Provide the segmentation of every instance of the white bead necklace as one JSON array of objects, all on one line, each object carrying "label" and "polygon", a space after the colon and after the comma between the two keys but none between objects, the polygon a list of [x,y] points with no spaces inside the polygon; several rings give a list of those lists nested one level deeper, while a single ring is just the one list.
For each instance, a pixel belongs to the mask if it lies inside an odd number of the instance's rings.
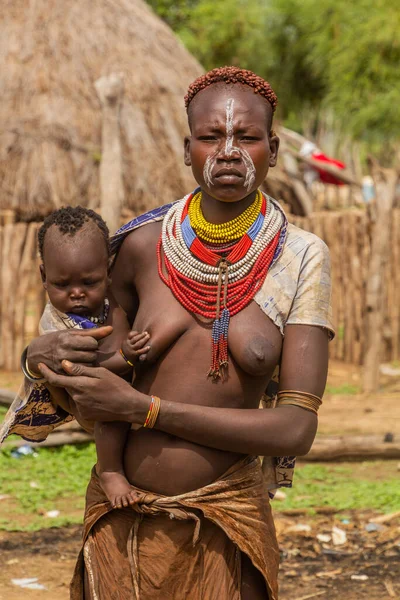
[{"label": "white bead necklace", "polygon": [[[188,195],[184,199],[172,206],[164,218],[162,229],[162,247],[166,257],[177,271],[195,281],[217,285],[219,274],[219,267],[206,264],[199,260],[191,253],[184,240],[181,228],[182,213],[186,204]],[[281,229],[284,222],[284,217],[280,209],[276,206],[271,198],[267,197],[267,208],[263,223],[247,254],[240,260],[229,266],[228,278],[229,283],[233,283],[245,277],[252,269],[255,262],[262,251],[273,239]]]}]

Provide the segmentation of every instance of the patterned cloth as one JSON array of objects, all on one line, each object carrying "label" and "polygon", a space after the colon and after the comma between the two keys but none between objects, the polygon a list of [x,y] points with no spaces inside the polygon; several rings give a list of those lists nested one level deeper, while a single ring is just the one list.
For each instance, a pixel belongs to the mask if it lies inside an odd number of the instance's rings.
[{"label": "patterned cloth", "polygon": [[[50,392],[43,383],[32,383],[25,378],[0,427],[0,443],[1,445],[8,435],[15,434],[20,435],[23,439],[33,442],[40,442],[46,439],[50,432],[62,424],[70,421],[74,418],[52,401]],[[39,334],[43,335],[50,332],[68,329],[86,329],[96,327],[90,320],[77,315],[61,313],[48,302],[39,324]]]}]

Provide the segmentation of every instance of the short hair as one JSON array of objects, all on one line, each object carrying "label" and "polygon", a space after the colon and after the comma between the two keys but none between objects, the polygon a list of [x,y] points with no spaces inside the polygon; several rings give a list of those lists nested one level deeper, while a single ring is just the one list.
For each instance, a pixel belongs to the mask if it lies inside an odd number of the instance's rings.
[{"label": "short hair", "polygon": [[275,112],[278,100],[276,95],[268,82],[251,71],[232,66],[216,68],[197,78],[189,87],[185,99],[186,110],[188,111],[189,106],[194,97],[202,90],[213,84],[217,83],[234,84],[239,83],[253,88],[254,93],[258,94],[265,98],[271,106],[273,114]]},{"label": "short hair", "polygon": [[105,242],[108,256],[109,258],[111,254],[109,235],[109,230],[105,222],[98,213],[90,209],[85,208],[81,206],[72,207],[68,206],[59,209],[51,213],[44,221],[38,232],[38,243],[40,256],[43,262],[43,254],[45,235],[49,228],[53,225],[57,226],[61,234],[66,235],[74,236],[78,231],[82,229],[85,223],[92,222],[97,226]]}]

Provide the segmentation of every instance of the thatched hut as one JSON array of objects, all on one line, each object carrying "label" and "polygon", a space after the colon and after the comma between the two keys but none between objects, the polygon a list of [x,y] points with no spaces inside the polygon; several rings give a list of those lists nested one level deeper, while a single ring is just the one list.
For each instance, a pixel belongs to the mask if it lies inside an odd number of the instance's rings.
[{"label": "thatched hut", "polygon": [[122,152],[122,174],[126,206],[137,212],[180,196],[194,185],[190,171],[183,163],[183,136],[188,132],[183,98],[188,84],[202,72],[202,68],[186,50],[170,30],[142,0],[34,0],[5,0],[2,4],[0,47],[0,208],[16,211],[18,219],[36,219],[64,204],[81,204],[94,208],[99,206],[99,166],[102,154],[102,110],[95,84],[100,77],[114,73],[123,74],[124,94],[119,117]]}]

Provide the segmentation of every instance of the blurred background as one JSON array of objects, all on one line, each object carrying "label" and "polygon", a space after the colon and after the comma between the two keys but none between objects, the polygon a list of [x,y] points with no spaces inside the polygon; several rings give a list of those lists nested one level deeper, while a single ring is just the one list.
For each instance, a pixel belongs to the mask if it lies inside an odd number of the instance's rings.
[{"label": "blurred background", "polygon": [[[282,552],[282,600],[303,600],[316,597],[385,599],[399,597],[400,517],[400,76],[400,6],[393,0],[179,0],[67,0],[1,0],[0,29],[0,421],[20,384],[19,361],[22,350],[35,333],[46,300],[39,277],[36,233],[44,217],[59,206],[81,204],[101,212],[112,231],[135,215],[183,196],[195,186],[189,169],[183,165],[183,138],[188,132],[183,100],[188,84],[207,69],[230,64],[253,70],[270,82],[280,99],[274,126],[281,139],[280,159],[263,186],[282,204],[292,222],[319,235],[329,246],[332,259],[334,321],[338,335],[331,345],[331,365],[318,436],[310,455],[298,462],[293,489],[280,491],[273,505]],[[40,448],[11,437],[0,453],[0,599],[69,597],[67,588],[79,544],[85,486],[96,454],[90,438],[73,423],[56,430]]]}]

